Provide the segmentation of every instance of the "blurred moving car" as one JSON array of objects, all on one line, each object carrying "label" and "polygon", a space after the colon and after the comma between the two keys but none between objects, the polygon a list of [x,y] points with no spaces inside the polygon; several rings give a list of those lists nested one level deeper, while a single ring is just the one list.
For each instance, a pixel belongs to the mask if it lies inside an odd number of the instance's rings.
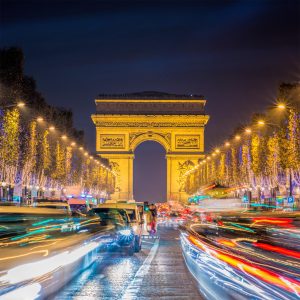
[{"label": "blurred moving car", "polygon": [[209,299],[299,299],[300,289],[300,267],[299,263],[300,255],[300,231],[299,227],[300,213],[265,213],[249,212],[231,213],[210,213],[202,222],[191,222],[181,227],[181,243],[188,268],[194,276]]},{"label": "blurred moving car", "polygon": [[125,210],[129,217],[129,225],[132,229],[134,233],[134,237],[135,241],[134,244],[135,252],[139,252],[141,250],[142,244],[143,222],[144,224],[143,215],[143,207],[144,207],[142,203],[138,203],[134,201],[130,201],[128,202],[124,201],[120,202],[110,202],[98,205],[99,208],[116,208]]},{"label": "blurred moving car", "polygon": [[0,206],[0,299],[47,299],[80,272],[91,265],[95,260],[101,257],[98,252],[101,248],[107,236],[116,232],[115,226],[103,226],[99,223],[100,217],[87,217],[75,218],[67,214],[63,207],[67,207],[65,203],[56,203],[52,200],[52,203],[41,203],[36,207],[28,206],[24,207]]},{"label": "blurred moving car", "polygon": [[94,207],[94,206],[90,201],[86,199],[75,198],[71,198],[67,201],[70,206],[72,213],[72,215],[82,215],[87,214],[88,211]]},{"label": "blurred moving car", "polygon": [[177,224],[181,224],[187,220],[186,216],[181,213],[177,211],[171,211],[169,214],[170,221]]},{"label": "blurred moving car", "polygon": [[71,215],[72,214],[70,206],[67,202],[60,202],[52,201],[48,201],[46,202],[38,202],[36,203],[36,207],[41,208],[54,209],[59,210],[63,212],[67,215]]},{"label": "blurred moving car", "polygon": [[115,232],[106,237],[104,244],[105,248],[120,248],[126,251],[127,255],[133,255],[136,249],[136,243],[135,234],[132,227],[130,225],[130,218],[126,210],[121,208],[109,207],[100,207],[91,209],[88,214],[90,216],[98,216],[99,218],[100,225],[104,226],[113,225],[115,228]]}]

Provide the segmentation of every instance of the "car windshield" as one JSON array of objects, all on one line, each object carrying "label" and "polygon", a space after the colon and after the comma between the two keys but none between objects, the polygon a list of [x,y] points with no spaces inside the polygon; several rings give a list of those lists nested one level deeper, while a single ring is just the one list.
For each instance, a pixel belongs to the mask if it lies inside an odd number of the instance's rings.
[{"label": "car windshield", "polygon": [[16,206],[17,204],[18,203],[12,202],[0,202],[0,206]]},{"label": "car windshield", "polygon": [[39,198],[41,199],[36,199],[35,202],[40,203],[54,203],[52,202],[60,203],[64,203],[68,202],[66,200],[58,199],[49,199]]},{"label": "car windshield", "polygon": [[63,206],[49,205],[42,205],[38,207],[44,208],[57,209],[63,210],[67,210],[67,206]]},{"label": "car windshield", "polygon": [[100,218],[100,222],[104,225],[112,224],[116,225],[120,225],[125,226],[127,222],[126,213],[123,209],[102,208],[101,208],[97,208],[93,210],[95,214],[99,216]]},{"label": "car windshield", "polygon": [[136,219],[136,213],[135,209],[126,209],[126,211],[130,219],[130,221],[136,221],[137,217]]}]

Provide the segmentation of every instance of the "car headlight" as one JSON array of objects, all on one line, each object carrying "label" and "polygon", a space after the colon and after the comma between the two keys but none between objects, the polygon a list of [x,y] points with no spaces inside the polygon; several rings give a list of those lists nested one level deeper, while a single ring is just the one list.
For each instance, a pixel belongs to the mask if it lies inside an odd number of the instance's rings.
[{"label": "car headlight", "polygon": [[130,229],[122,229],[124,230],[120,230],[118,231],[120,235],[127,236],[131,236],[132,234],[132,233]]}]

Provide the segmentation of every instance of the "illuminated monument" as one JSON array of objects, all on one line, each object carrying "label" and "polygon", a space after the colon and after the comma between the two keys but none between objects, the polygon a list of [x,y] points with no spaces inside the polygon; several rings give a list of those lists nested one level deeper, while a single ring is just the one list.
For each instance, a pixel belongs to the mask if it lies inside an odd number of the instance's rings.
[{"label": "illuminated monument", "polygon": [[190,95],[179,95],[156,92],[143,92],[139,93],[106,95],[99,95],[95,101],[96,105],[96,114],[91,115],[96,128],[96,153],[109,160],[111,165],[117,176],[116,181],[116,192],[112,195],[112,199],[122,199],[127,200],[133,198],[133,168],[134,152],[137,146],[145,141],[155,141],[161,144],[166,151],[167,167],[167,200],[186,201],[187,195],[184,190],[184,180],[183,175],[187,170],[192,169],[203,156],[204,146],[204,128],[210,117],[204,113],[205,101],[202,96]]}]

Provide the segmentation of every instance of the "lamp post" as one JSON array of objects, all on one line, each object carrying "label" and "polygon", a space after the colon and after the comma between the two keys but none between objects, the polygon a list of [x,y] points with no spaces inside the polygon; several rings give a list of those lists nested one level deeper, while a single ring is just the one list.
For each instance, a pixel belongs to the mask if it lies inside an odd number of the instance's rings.
[{"label": "lamp post", "polygon": [[25,103],[23,102],[20,102],[12,104],[1,106],[0,107],[2,109],[4,109],[13,107],[17,107],[21,108],[25,106]]},{"label": "lamp post", "polygon": [[[293,195],[293,191],[292,174],[292,170],[293,169],[289,168],[289,197],[292,197]],[[278,103],[277,108],[281,110],[286,111],[287,109],[287,107],[285,103]],[[288,114],[291,113],[292,109],[290,109],[292,108],[288,109]]]}]

